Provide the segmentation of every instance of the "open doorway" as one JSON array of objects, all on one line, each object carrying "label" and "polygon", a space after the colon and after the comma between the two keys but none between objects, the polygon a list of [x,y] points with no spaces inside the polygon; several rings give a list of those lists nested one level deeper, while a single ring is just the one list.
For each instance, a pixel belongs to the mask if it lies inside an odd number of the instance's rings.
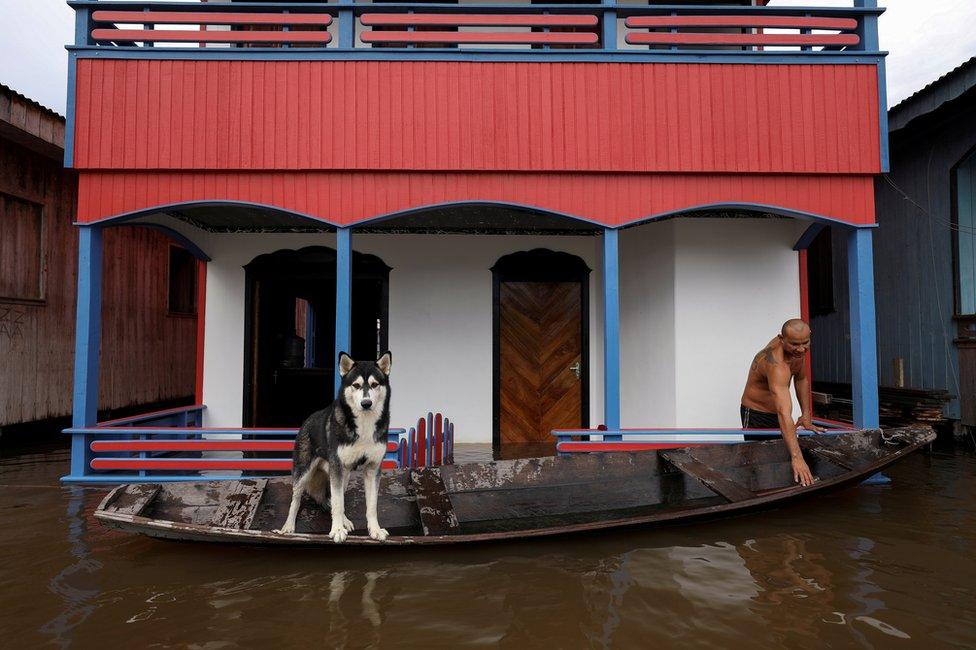
[{"label": "open doorway", "polygon": [[[245,267],[246,287],[245,353],[243,426],[248,427],[297,427],[313,412],[324,407],[334,398],[336,252],[331,248],[315,246],[297,250],[283,250],[260,256]],[[377,256],[354,253],[352,267],[352,333],[350,354],[357,359],[373,359],[388,346],[388,304],[389,268]]]}]

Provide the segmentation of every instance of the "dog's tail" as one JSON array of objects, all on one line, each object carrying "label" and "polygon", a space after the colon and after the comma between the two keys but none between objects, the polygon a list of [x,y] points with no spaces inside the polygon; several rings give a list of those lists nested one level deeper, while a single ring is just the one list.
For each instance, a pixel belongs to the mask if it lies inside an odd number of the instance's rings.
[{"label": "dog's tail", "polygon": [[305,490],[323,509],[329,509],[329,476],[323,471],[315,471],[306,484]]}]

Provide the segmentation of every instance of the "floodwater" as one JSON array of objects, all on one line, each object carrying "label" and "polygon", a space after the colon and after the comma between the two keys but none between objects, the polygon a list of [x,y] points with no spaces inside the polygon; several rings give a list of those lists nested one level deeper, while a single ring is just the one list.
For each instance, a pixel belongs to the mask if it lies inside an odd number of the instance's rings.
[{"label": "floodwater", "polygon": [[[711,523],[449,549],[255,548],[160,541],[105,529],[90,516],[105,489],[60,487],[57,478],[67,470],[67,451],[60,449],[0,458],[0,638],[4,647],[178,647],[201,648],[326,646],[331,647],[471,646],[540,647],[791,647],[976,647],[976,455],[958,449],[915,454],[890,470],[890,486],[865,486],[775,510]],[[458,447],[458,457],[485,458],[487,447]]]}]

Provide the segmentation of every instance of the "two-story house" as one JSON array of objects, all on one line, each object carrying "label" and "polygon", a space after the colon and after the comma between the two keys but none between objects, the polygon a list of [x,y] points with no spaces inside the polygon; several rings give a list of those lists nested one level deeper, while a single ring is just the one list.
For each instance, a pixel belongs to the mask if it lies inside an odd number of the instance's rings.
[{"label": "two-story house", "polygon": [[[368,359],[387,348],[393,351],[393,420],[405,422],[434,407],[451,415],[460,442],[544,442],[555,428],[737,427],[739,399],[750,361],[788,318],[804,314],[805,247],[824,223],[845,229],[849,241],[850,325],[856,425],[877,425],[872,242],[875,219],[873,177],[886,168],[884,58],[878,47],[875,0],[822,9],[768,7],[762,2],[468,2],[197,3],[71,0],[77,14],[76,43],[70,47],[68,162],[79,176],[80,258],[75,427],[93,426],[98,370],[101,233],[124,223],[151,223],[170,232],[206,262],[199,391],[207,428],[291,427],[332,399],[337,351]],[[85,472],[85,437],[78,435],[71,479]]]}]

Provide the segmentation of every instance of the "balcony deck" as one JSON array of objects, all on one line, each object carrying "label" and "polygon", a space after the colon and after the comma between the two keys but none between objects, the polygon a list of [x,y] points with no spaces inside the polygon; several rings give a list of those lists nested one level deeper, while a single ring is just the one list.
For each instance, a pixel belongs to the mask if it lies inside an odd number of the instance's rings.
[{"label": "balcony deck", "polygon": [[531,4],[527,1],[508,4],[390,3],[249,3],[217,4],[104,0],[77,0],[68,3],[77,11],[76,41],[71,52],[85,56],[121,58],[196,58],[340,60],[675,61],[740,61],[745,59],[765,61],[874,62],[879,55],[875,21],[881,12],[873,0],[854,0],[854,7],[798,7],[642,5],[606,0],[602,3]]}]

